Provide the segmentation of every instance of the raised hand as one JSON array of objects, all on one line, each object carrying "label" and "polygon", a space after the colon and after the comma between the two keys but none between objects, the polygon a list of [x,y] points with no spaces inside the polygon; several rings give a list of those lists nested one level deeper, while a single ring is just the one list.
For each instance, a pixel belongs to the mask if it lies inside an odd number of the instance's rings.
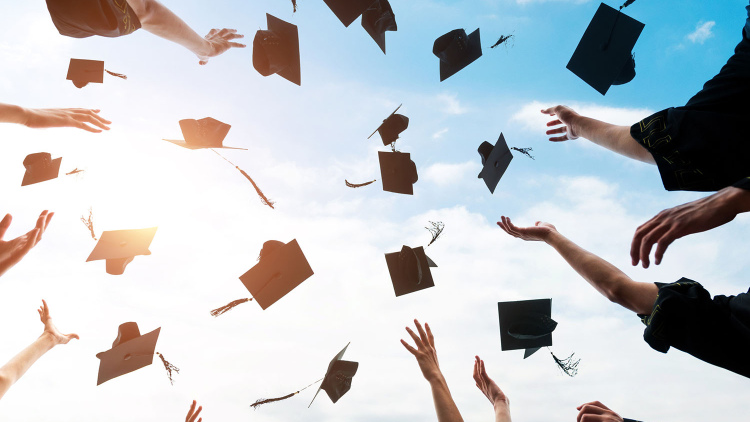
[{"label": "raised hand", "polygon": [[579,412],[577,416],[577,422],[622,422],[625,420],[619,415],[598,401],[594,401],[576,407]]},{"label": "raised hand", "polygon": [[244,35],[238,34],[236,29],[213,29],[204,37],[208,44],[208,51],[204,54],[199,54],[198,56],[200,65],[208,64],[209,58],[217,56],[225,52],[233,47],[238,48],[245,48],[247,45],[231,41],[235,39],[244,38]]},{"label": "raised hand", "polygon": [[48,306],[45,300],[42,300],[42,306],[38,310],[41,321],[44,325],[44,330],[43,335],[48,335],[54,342],[54,344],[67,344],[72,339],[79,339],[78,334],[61,334],[53,323],[50,314]]},{"label": "raised hand", "polygon": [[548,135],[562,134],[561,136],[551,137],[548,139],[553,142],[557,142],[576,139],[580,136],[574,128],[573,121],[580,115],[570,108],[563,105],[559,105],[540,111],[544,114],[557,117],[558,118],[547,123],[547,127],[560,126],[549,130],[545,133]]},{"label": "raised hand", "polygon": [[3,238],[12,221],[12,216],[8,213],[0,222],[0,277],[2,275],[21,260],[41,239],[44,232],[51,219],[54,214],[45,210],[40,215],[37,221],[35,228],[23,235],[8,241],[4,241]]},{"label": "raised hand", "polygon": [[477,356],[475,356],[473,376],[477,386],[493,405],[501,402],[509,405],[509,401],[507,397],[499,387],[488,375],[486,371],[484,361]]},{"label": "raised hand", "polygon": [[198,418],[199,415],[202,410],[202,406],[196,408],[197,404],[198,403],[194,400],[193,400],[185,420],[187,422],[202,422],[202,417]]},{"label": "raised hand", "polygon": [[424,377],[430,382],[442,377],[434,344],[434,337],[428,324],[425,324],[424,330],[416,318],[414,321],[419,335],[418,337],[409,327],[405,328],[416,344],[416,349],[402,339],[400,340],[406,349],[415,356]]},{"label": "raised hand", "polygon": [[99,116],[100,109],[67,108],[65,109],[26,109],[27,115],[27,119],[25,125],[31,128],[73,127],[95,133],[99,133],[103,130],[109,130],[108,126],[111,122]]},{"label": "raised hand", "polygon": [[501,221],[497,223],[505,232],[512,236],[528,241],[545,241],[553,232],[557,232],[556,227],[549,223],[537,221],[534,226],[525,228],[520,228],[512,224],[510,218],[501,215]]}]

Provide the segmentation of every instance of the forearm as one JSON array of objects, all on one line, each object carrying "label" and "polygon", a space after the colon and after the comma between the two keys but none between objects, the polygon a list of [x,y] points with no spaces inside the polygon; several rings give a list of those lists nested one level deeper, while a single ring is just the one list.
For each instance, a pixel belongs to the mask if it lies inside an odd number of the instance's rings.
[{"label": "forearm", "polygon": [[510,410],[509,403],[505,401],[498,401],[494,404],[495,422],[511,422]]},{"label": "forearm", "polygon": [[20,379],[31,366],[43,355],[50,350],[57,344],[53,338],[48,334],[44,333],[40,337],[10,360],[10,361],[0,368],[0,397],[1,399],[11,386]]},{"label": "forearm", "polygon": [[651,164],[655,164],[653,156],[634,139],[630,134],[630,127],[614,125],[584,116],[577,115],[572,123],[573,130],[580,136],[589,140],[596,144],[627,157]]},{"label": "forearm", "polygon": [[9,123],[23,124],[25,125],[28,119],[28,110],[22,107],[14,105],[0,103],[0,122]]},{"label": "forearm", "polygon": [[197,55],[204,55],[208,54],[210,47],[205,39],[199,35],[179,17],[166,7],[156,0],[128,0],[128,2],[133,9],[140,22],[143,29],[167,40],[180,44]]},{"label": "forearm", "polygon": [[437,418],[438,422],[463,422],[462,417],[450,393],[447,383],[442,375],[440,375],[429,381],[431,387],[435,409],[437,414]]}]

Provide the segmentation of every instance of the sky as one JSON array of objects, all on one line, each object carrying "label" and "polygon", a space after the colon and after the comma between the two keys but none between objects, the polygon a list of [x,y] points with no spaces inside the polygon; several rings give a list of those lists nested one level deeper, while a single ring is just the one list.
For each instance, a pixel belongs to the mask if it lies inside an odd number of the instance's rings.
[{"label": "sky", "polygon": [[[0,401],[0,421],[180,421],[194,398],[204,407],[203,421],[435,421],[430,390],[415,361],[399,342],[415,317],[432,325],[441,366],[464,420],[492,420],[492,408],[471,379],[474,355],[484,358],[488,372],[510,398],[514,421],[574,421],[580,404],[598,399],[623,416],[648,421],[694,421],[738,419],[750,390],[743,378],[675,350],[660,354],[643,342],[640,319],[599,296],[550,247],[509,237],[494,224],[505,214],[521,225],[550,221],[565,235],[644,282],[673,282],[684,276],[703,283],[713,295],[745,292],[749,269],[742,245],[750,220],[742,215],[726,226],[678,240],[670,246],[662,264],[645,270],[630,266],[629,247],[634,230],[661,210],[705,196],[700,193],[664,191],[656,168],[621,157],[583,140],[548,143],[541,108],[563,103],[598,119],[628,126],[662,108],[684,104],[724,64],[741,38],[745,1],[637,1],[624,12],[647,25],[634,49],[637,78],[602,95],[564,68],[599,3],[579,0],[391,1],[399,31],[388,32],[385,56],[357,21],[346,29],[321,0],[299,0],[296,14],[288,1],[163,1],[201,35],[213,28],[234,28],[244,35],[249,48],[232,50],[200,67],[191,52],[142,30],[127,37],[75,39],[59,36],[42,1],[15,2],[0,14],[0,102],[32,107],[95,107],[113,123],[109,132],[95,135],[74,129],[32,130],[18,125],[0,124],[0,211],[15,217],[6,239],[28,232],[43,209],[56,211],[43,240],[22,262],[0,278],[0,361],[7,361],[43,331],[35,310],[44,297],[61,332],[77,332],[82,339],[49,351]],[[265,312],[253,301],[214,319],[208,311],[249,294],[237,278],[253,266],[264,241],[298,241],[315,274]],[[577,377],[563,375],[544,350],[525,360],[522,351],[500,351],[497,301],[552,298],[552,316],[558,323],[551,349],[558,357],[574,353],[581,361]],[[96,387],[97,353],[109,349],[121,322],[136,321],[143,333],[162,327],[157,350],[182,370],[171,386],[159,362]],[[252,66],[252,36],[266,25],[266,12],[299,26],[302,87],[276,76],[262,77]],[[387,151],[373,131],[398,105],[411,122],[395,146],[411,155],[420,175],[412,196],[382,192],[376,151]],[[80,220],[91,208],[96,232],[159,226],[148,256],[137,256],[121,276],[107,275],[102,261],[85,262],[95,243]],[[395,298],[383,255],[405,246],[427,246],[429,221],[445,222],[445,234],[425,251],[439,266],[431,270],[436,287]],[[248,149],[221,153],[248,173],[277,208],[264,207],[246,179],[210,150],[187,151],[161,139],[180,139],[179,119],[211,117],[233,125],[224,144]],[[308,409],[317,385],[286,401],[250,409],[256,399],[286,395],[322,377],[331,358],[351,341],[344,359],[360,362],[351,390],[335,405],[323,394]],[[441,83],[432,44],[438,36],[457,28],[480,31],[484,56]],[[482,167],[476,149],[484,141],[495,142],[501,132],[513,147],[531,147],[534,161],[517,153],[493,195],[476,175]],[[85,172],[21,188],[24,156],[39,151],[63,158],[61,173],[78,168]],[[65,77],[70,58],[104,60],[107,69],[128,75],[128,81],[106,76],[104,84],[77,89]],[[379,181],[359,189],[346,188],[344,181]],[[511,43],[490,49],[500,35],[514,34]]]}]

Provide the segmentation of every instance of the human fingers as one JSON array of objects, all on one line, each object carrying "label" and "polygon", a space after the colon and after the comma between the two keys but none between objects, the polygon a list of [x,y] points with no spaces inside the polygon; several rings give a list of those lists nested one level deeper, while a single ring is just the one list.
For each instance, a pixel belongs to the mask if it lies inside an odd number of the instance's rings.
[{"label": "human fingers", "polygon": [[479,376],[479,360],[478,356],[475,356],[474,366],[473,371],[473,377],[476,383],[477,387],[481,388],[481,380]]},{"label": "human fingers", "polygon": [[555,129],[553,129],[546,131],[546,135],[550,135],[554,134],[565,133],[567,134],[567,128],[563,126]]},{"label": "human fingers", "polygon": [[681,237],[681,235],[676,228],[672,228],[659,238],[656,244],[657,246],[654,255],[654,261],[657,266],[661,263],[664,254],[669,245],[675,240]]},{"label": "human fingers", "polygon": [[551,137],[550,136],[549,141],[554,142],[560,142],[569,140],[568,136],[567,134],[562,136],[556,137]]},{"label": "human fingers", "polygon": [[100,133],[103,131],[90,126],[89,126],[83,122],[72,119],[71,125],[69,126],[81,129],[94,133]]},{"label": "human fingers", "polygon": [[427,334],[427,338],[430,345],[434,348],[435,346],[434,337],[428,323],[425,323],[425,329]]},{"label": "human fingers", "polygon": [[421,324],[416,318],[414,321],[418,331],[423,344],[430,344],[429,340],[426,333]]},{"label": "human fingers", "polygon": [[632,239],[630,252],[631,258],[631,264],[635,267],[640,261],[640,252],[642,240],[645,235],[656,225],[655,220],[656,222],[658,215],[640,226],[636,230]]},{"label": "human fingers", "polygon": [[99,109],[94,109],[89,111],[93,112],[93,115],[101,121],[106,124],[111,124],[112,122],[104,118],[99,115],[100,111]]},{"label": "human fingers", "polygon": [[190,422],[194,422],[199,415],[202,410],[202,406],[199,406],[194,413],[189,421]]},{"label": "human fingers", "polygon": [[236,33],[236,29],[230,29],[224,28],[220,30],[219,30],[217,34],[219,36],[223,38],[227,37],[228,35]]},{"label": "human fingers", "polygon": [[54,212],[48,212],[42,228],[42,232],[46,231],[46,229],[48,226],[51,220],[54,215]]},{"label": "human fingers", "polygon": [[234,42],[230,42],[227,44],[231,47],[238,48],[244,48],[247,46],[244,44]]},{"label": "human fingers", "polygon": [[197,405],[197,404],[196,400],[193,400],[191,404],[190,408],[186,417],[186,422],[190,422],[189,421],[192,415],[195,410],[195,408]]},{"label": "human fingers", "polygon": [[554,108],[556,107],[549,107],[551,108],[541,110],[541,113],[553,116],[555,115]]},{"label": "human fingers", "polygon": [[409,352],[416,356],[417,352],[417,350],[411,346],[405,341],[402,338],[400,341]]},{"label": "human fingers", "polygon": [[223,37],[227,40],[237,39],[240,38],[244,38],[244,35],[235,33],[230,33]]},{"label": "human fingers", "polygon": [[12,219],[12,218],[11,214],[6,214],[4,218],[0,222],[0,240],[2,240],[5,234],[11,223]]},{"label": "human fingers", "polygon": [[599,407],[605,409],[610,410],[607,406],[600,402],[601,401],[595,400],[597,401],[588,402],[578,406],[576,409],[579,410],[585,406],[587,405],[591,405]]},{"label": "human fingers", "polygon": [[415,346],[416,345],[418,349],[423,349],[424,345],[418,336],[408,327],[406,327],[406,329],[409,334],[415,342]]},{"label": "human fingers", "polygon": [[663,234],[669,230],[669,226],[662,224],[655,227],[642,237],[640,245],[639,255],[643,268],[648,268],[650,264],[650,256],[651,250],[653,246]]},{"label": "human fingers", "polygon": [[564,124],[561,120],[557,119],[551,121],[546,124],[548,127],[553,126],[564,125]]},{"label": "human fingers", "polygon": [[33,229],[25,235],[26,241],[21,248],[17,255],[19,258],[25,256],[38,242],[40,235],[40,229],[37,228]]},{"label": "human fingers", "polygon": [[109,130],[108,124],[112,123],[100,117],[96,114],[92,112],[86,113],[78,113],[75,117],[79,122],[90,123],[100,128],[105,130]]},{"label": "human fingers", "polygon": [[205,38],[213,37],[215,35],[219,32],[219,29],[213,28],[215,29],[211,29],[208,34],[207,34]]}]

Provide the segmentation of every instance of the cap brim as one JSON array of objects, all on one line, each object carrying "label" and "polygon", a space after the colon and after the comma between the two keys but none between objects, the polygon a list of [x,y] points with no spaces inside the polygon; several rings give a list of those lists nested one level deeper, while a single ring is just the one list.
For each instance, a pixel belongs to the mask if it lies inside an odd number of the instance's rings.
[{"label": "cap brim", "polygon": [[380,48],[385,55],[386,53],[386,31],[382,32],[377,32],[375,28],[365,25],[364,21],[363,19],[362,25],[365,30],[376,43]]},{"label": "cap brim", "polygon": [[468,35],[468,51],[467,53],[461,62],[450,64],[440,60],[440,81],[443,81],[455,74],[482,56],[482,52],[480,38],[480,31],[478,27],[475,31]]},{"label": "cap brim", "polygon": [[34,184],[57,178],[59,175],[59,171],[61,164],[62,156],[51,160],[51,164],[42,170],[31,170],[27,169],[22,180],[21,186],[25,186]]},{"label": "cap brim", "polygon": [[99,353],[95,356],[100,359],[97,386],[109,380],[134,371],[149,365],[152,363],[156,345],[160,331],[160,327],[153,331],[134,339],[130,340],[107,351]]},{"label": "cap brim", "polygon": [[282,39],[289,49],[288,53],[291,57],[290,65],[278,73],[278,75],[298,85],[301,85],[301,68],[300,53],[298,29],[296,25],[286,22],[267,13],[267,22],[268,30],[272,32]]},{"label": "cap brim", "polygon": [[157,226],[153,228],[126,230],[106,231],[102,233],[97,244],[91,253],[86,262],[105,259],[120,259],[143,255],[150,255],[149,247],[157,230]]},{"label": "cap brim", "polygon": [[323,0],[326,4],[337,17],[345,27],[347,27],[363,14],[368,7],[377,0]]}]

